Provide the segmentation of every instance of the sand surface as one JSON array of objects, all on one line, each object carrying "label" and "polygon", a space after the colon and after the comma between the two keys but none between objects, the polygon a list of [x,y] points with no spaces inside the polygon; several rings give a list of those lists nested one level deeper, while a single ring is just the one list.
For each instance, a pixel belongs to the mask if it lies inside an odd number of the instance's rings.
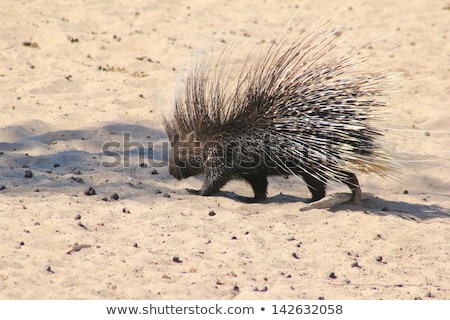
[{"label": "sand surface", "polygon": [[[340,8],[335,1],[238,1],[92,1],[4,0],[0,8],[0,185],[6,187],[0,191],[0,299],[319,299],[450,299],[450,3],[446,1],[340,1]],[[301,211],[309,194],[304,183],[295,179],[270,178],[268,201],[260,204],[246,204],[236,200],[237,195],[252,196],[250,187],[239,181],[228,183],[217,197],[200,197],[186,194],[184,188],[200,188],[202,179],[173,180],[161,160],[167,138],[162,125],[162,114],[171,108],[180,74],[190,65],[191,56],[214,39],[233,41],[245,47],[273,40],[293,16],[296,25],[306,29],[320,19],[334,18],[334,25],[343,27],[348,36],[342,46],[360,46],[363,54],[377,53],[374,62],[400,74],[401,88],[392,97],[385,134],[403,167],[395,180],[359,175],[364,197],[360,206],[340,205],[332,209]],[[121,156],[120,165],[102,151],[106,143],[124,145],[127,140],[133,148]],[[348,192],[343,185],[329,187],[329,193]],[[90,186],[97,194],[88,196],[83,193]],[[25,178],[25,170],[31,170],[33,177]],[[110,200],[115,192],[120,199]]]}]

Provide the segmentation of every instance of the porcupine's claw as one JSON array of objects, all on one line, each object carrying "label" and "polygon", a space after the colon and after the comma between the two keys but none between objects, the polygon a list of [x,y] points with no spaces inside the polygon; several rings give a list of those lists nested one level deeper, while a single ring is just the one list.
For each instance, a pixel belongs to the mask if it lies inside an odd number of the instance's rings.
[{"label": "porcupine's claw", "polygon": [[184,189],[190,194],[199,195],[199,190],[197,190],[193,189],[189,188]]}]

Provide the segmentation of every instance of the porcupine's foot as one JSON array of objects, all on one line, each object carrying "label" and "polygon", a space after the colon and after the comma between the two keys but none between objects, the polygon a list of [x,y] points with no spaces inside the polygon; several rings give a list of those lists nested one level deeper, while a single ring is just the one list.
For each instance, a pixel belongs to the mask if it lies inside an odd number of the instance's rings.
[{"label": "porcupine's foot", "polygon": [[353,195],[352,200],[353,204],[358,204],[361,198],[362,192],[357,178],[355,174],[353,173],[347,173],[348,178],[347,179],[343,181],[351,190]]},{"label": "porcupine's foot", "polygon": [[199,195],[200,190],[191,189],[189,188],[184,189],[190,194],[197,195]]},{"label": "porcupine's foot", "polygon": [[206,174],[206,178],[201,189],[199,190],[191,189],[187,188],[186,190],[188,193],[203,196],[210,196],[218,192],[231,178],[231,174],[226,172],[222,172],[208,171]]},{"label": "porcupine's foot", "polygon": [[252,198],[240,197],[241,200],[248,203],[258,203],[264,201],[267,197],[267,187],[268,185],[267,176],[263,174],[255,174],[251,175],[243,175],[242,177],[250,184],[252,188],[254,193],[254,197]]}]

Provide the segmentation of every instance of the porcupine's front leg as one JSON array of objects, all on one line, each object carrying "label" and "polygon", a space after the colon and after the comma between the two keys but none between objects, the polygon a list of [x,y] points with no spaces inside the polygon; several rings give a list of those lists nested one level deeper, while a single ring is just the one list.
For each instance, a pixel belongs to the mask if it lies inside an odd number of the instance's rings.
[{"label": "porcupine's front leg", "polygon": [[189,193],[204,196],[210,196],[216,193],[231,179],[232,175],[226,171],[215,168],[208,168],[205,170],[206,178],[201,189],[199,190],[190,189],[186,189]]},{"label": "porcupine's front leg", "polygon": [[197,190],[187,189],[188,192],[192,194],[197,194],[203,196],[208,196],[212,195],[216,193],[232,178],[232,174],[230,169],[226,167],[225,158],[221,149],[213,146],[208,149],[208,155],[204,164],[204,173],[206,174],[206,178],[201,189]]}]

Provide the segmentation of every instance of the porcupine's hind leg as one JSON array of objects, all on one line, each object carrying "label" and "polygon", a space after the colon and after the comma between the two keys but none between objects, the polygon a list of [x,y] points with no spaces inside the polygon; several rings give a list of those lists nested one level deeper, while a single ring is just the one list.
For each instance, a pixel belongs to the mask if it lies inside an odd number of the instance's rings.
[{"label": "porcupine's hind leg", "polygon": [[265,200],[267,196],[267,185],[268,187],[267,175],[262,174],[260,173],[261,174],[246,175],[242,175],[243,178],[250,184],[252,188],[254,193],[254,197],[249,199],[247,198],[243,199],[247,202],[261,202]]},{"label": "porcupine's hind leg", "polygon": [[326,184],[310,174],[306,172],[302,174],[303,181],[304,180],[308,187],[312,195],[311,202],[314,202],[319,200],[325,197],[325,194]]},{"label": "porcupine's hind leg", "polygon": [[350,188],[353,194],[352,202],[355,204],[359,204],[358,203],[361,198],[361,189],[357,178],[355,174],[350,172],[344,172],[345,178],[341,181],[345,184]]}]

